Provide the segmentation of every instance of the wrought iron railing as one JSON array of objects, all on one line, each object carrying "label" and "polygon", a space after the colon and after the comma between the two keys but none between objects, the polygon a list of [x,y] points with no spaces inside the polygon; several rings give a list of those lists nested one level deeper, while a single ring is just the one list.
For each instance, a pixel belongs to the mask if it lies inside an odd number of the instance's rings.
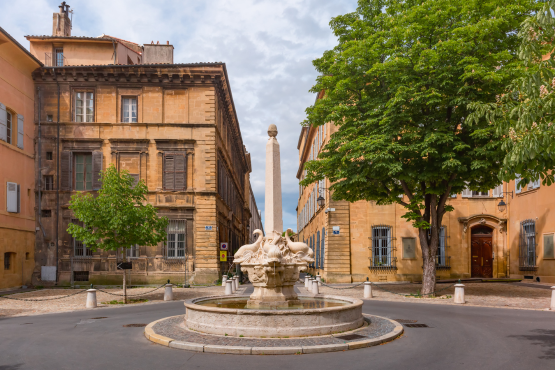
[{"label": "wrought iron railing", "polygon": [[528,256],[521,256],[519,259],[519,270],[522,271],[535,271],[539,268],[538,267],[535,262],[535,257],[532,258]]},{"label": "wrought iron railing", "polygon": [[67,59],[62,55],[64,54],[49,53],[45,53],[45,58],[44,65],[47,67],[60,67],[69,65]]},{"label": "wrought iron railing", "polygon": [[397,270],[396,261],[397,263],[397,257],[391,256],[374,256],[369,258],[370,262],[369,270],[373,270],[382,271],[391,270]]},{"label": "wrought iron railing", "polygon": [[435,261],[436,266],[436,270],[446,270],[451,269],[450,262],[450,256],[436,256],[436,263]]}]

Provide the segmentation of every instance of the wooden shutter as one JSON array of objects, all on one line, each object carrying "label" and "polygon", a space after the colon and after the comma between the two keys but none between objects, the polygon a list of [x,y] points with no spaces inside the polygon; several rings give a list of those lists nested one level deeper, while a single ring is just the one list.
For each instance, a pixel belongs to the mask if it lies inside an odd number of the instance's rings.
[{"label": "wooden shutter", "polygon": [[165,190],[174,190],[175,188],[175,181],[174,177],[175,173],[175,157],[172,155],[165,155],[164,158],[164,176],[163,180],[164,182],[164,186],[163,186]]},{"label": "wooden shutter", "polygon": [[472,197],[472,192],[468,187],[464,189],[462,193],[462,197],[464,198],[465,197]]},{"label": "wooden shutter", "polygon": [[99,151],[96,151],[92,153],[92,186],[93,190],[99,190],[101,187],[101,177],[103,157],[103,153]]},{"label": "wooden shutter", "polygon": [[182,190],[186,189],[186,154],[176,154],[174,158],[175,158],[175,190]]},{"label": "wooden shutter", "polygon": [[63,191],[70,191],[72,187],[72,152],[68,151],[62,151],[60,161],[61,178],[60,189]]},{"label": "wooden shutter", "polygon": [[17,188],[17,213],[20,213],[21,211],[21,195],[20,186],[18,183]]},{"label": "wooden shutter", "polygon": [[5,141],[7,141],[7,113],[5,105],[4,106],[1,102],[0,105],[0,140]]},{"label": "wooden shutter", "polygon": [[10,182],[6,182],[7,189],[6,193],[7,197],[6,210],[11,213],[17,213],[18,211],[18,184],[16,183]]},{"label": "wooden shutter", "polygon": [[516,174],[515,179],[515,192],[516,194],[521,193],[522,189],[522,187],[519,188],[520,179],[520,175],[518,174]]},{"label": "wooden shutter", "polygon": [[24,142],[23,144],[24,136],[24,117],[18,113],[17,118],[18,122],[17,123],[17,147],[21,149],[25,148],[24,147]]}]

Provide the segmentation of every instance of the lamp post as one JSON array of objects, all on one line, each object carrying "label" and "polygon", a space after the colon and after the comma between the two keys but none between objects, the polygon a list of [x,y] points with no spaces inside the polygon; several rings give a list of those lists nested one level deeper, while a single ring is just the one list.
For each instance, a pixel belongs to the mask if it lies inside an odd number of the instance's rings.
[{"label": "lamp post", "polygon": [[[503,195],[499,198],[501,199],[499,203],[498,204],[498,209],[500,212],[504,212],[506,209],[507,205],[504,201],[504,195]],[[509,194],[511,195],[511,199],[514,197],[513,192],[513,191],[509,192],[502,192],[502,194]]]}]

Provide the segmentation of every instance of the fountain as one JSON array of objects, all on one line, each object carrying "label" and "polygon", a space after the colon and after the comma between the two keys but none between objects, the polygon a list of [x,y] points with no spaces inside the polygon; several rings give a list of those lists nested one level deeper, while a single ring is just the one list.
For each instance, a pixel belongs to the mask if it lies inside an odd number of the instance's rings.
[{"label": "fountain", "polygon": [[243,246],[234,254],[234,263],[240,264],[241,271],[246,272],[255,290],[250,296],[224,296],[199,298],[185,302],[186,309],[185,326],[189,329],[204,333],[225,335],[259,337],[257,336],[287,337],[330,334],[355,329],[362,326],[364,322],[361,309],[363,301],[344,297],[330,297],[298,296],[294,288],[295,283],[299,281],[299,274],[307,269],[307,264],[314,262],[312,249],[305,243],[291,241],[289,237],[290,228],[282,237],[282,214],[279,145],[276,138],[278,129],[272,124],[268,130],[269,138],[266,147],[266,180],[265,227],[269,234],[265,238],[261,230],[253,231],[258,237],[255,243]]},{"label": "fountain", "polygon": [[404,331],[399,323],[386,318],[362,314],[362,299],[308,293],[298,296],[295,285],[299,280],[299,272],[306,271],[308,263],[313,263],[314,252],[305,243],[292,241],[289,236],[290,228],[283,236],[279,148],[276,125],[270,125],[268,131],[269,137],[266,149],[265,228],[267,236],[260,230],[253,230],[258,239],[252,244],[242,246],[234,255],[234,261],[248,277],[254,288],[252,295],[242,295],[228,291],[229,295],[208,296],[185,301],[186,315],[164,318],[150,323],[145,329],[145,336],[151,341],[174,348],[203,352],[245,354],[290,354],[327,352],[361,348],[379,344],[395,339]]}]

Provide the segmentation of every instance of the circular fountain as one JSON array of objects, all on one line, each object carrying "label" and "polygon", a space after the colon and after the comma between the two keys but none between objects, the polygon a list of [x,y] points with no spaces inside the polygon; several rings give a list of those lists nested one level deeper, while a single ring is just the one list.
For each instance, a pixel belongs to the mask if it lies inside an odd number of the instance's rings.
[{"label": "circular fountain", "polygon": [[264,238],[260,229],[254,232],[260,236],[254,244],[242,246],[234,256],[234,261],[241,264],[241,270],[247,274],[254,287],[254,293],[249,296],[218,296],[198,298],[186,302],[185,326],[189,329],[209,334],[256,337],[294,337],[332,334],[352,330],[360,327],[365,323],[362,314],[362,301],[358,299],[332,296],[298,296],[294,289],[294,285],[299,279],[299,273],[307,268],[307,263],[313,262],[313,251],[304,243],[292,242],[287,235],[284,239],[278,232],[271,233],[271,237]]}]

